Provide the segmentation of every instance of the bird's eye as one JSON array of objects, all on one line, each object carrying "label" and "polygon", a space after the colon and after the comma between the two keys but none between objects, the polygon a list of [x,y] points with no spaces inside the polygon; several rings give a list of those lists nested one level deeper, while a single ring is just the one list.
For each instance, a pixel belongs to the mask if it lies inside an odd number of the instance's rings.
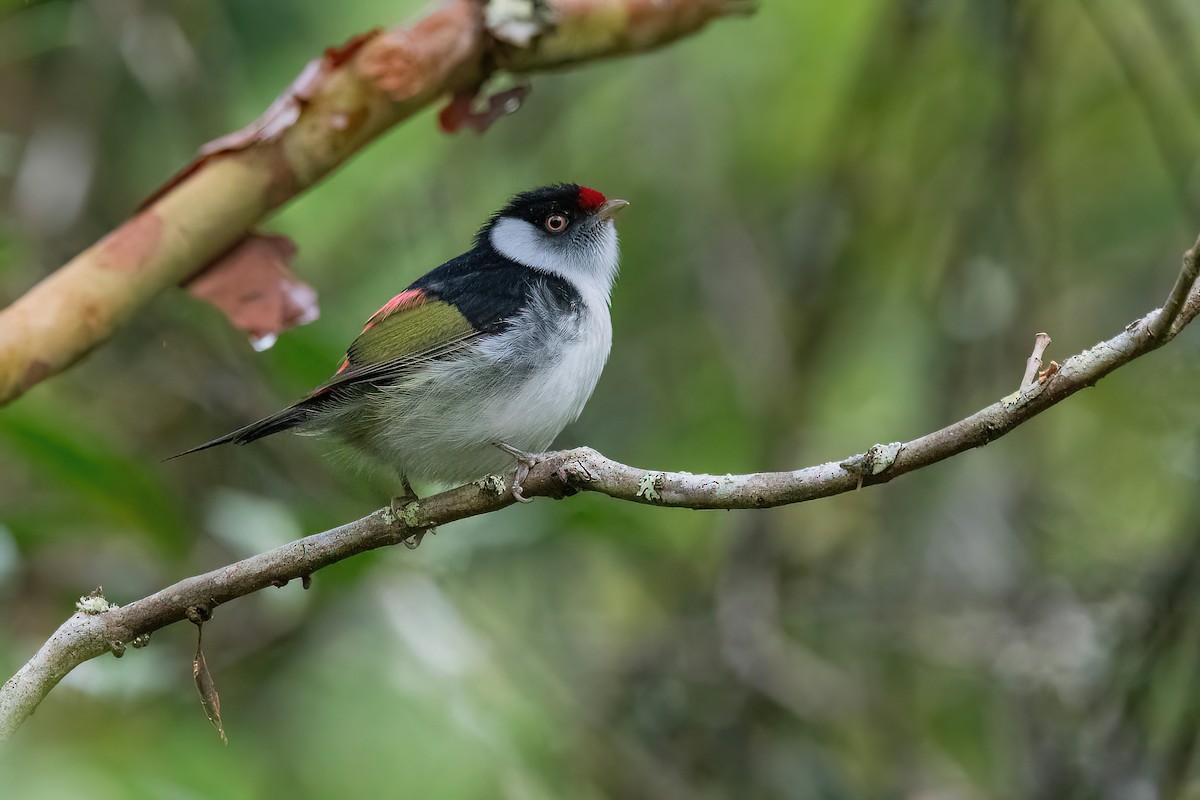
[{"label": "bird's eye", "polygon": [[544,225],[547,230],[553,233],[557,233],[561,232],[567,227],[568,221],[565,215],[559,214],[552,214],[546,218]]}]

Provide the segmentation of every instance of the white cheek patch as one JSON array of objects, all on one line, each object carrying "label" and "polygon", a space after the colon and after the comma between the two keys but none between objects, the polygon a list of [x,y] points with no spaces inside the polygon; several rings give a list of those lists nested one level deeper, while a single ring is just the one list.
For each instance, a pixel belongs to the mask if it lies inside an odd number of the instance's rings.
[{"label": "white cheek patch", "polygon": [[490,234],[492,246],[500,253],[506,257],[521,264],[546,271],[560,272],[562,258],[557,251],[532,224],[517,218],[506,217],[497,221]]},{"label": "white cheek patch", "polygon": [[575,284],[585,296],[602,294],[606,303],[618,267],[619,253],[615,228],[611,223],[605,224],[600,236],[593,239],[589,246],[572,247],[568,241],[551,241],[532,224],[518,218],[506,217],[497,221],[490,233],[491,244],[501,255],[526,266],[559,275]]}]

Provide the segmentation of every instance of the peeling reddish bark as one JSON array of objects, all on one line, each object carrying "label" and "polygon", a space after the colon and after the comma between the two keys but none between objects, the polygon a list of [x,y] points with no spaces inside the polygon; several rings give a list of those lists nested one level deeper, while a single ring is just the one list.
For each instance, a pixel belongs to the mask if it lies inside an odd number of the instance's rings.
[{"label": "peeling reddish bark", "polygon": [[441,90],[457,88],[479,79],[482,73],[484,35],[481,5],[468,0],[454,0],[443,5],[411,27],[391,30],[367,43],[356,61],[356,73],[370,81],[393,101],[402,102],[415,98],[434,88]]},{"label": "peeling reddish bark", "polygon": [[163,224],[161,218],[153,212],[143,211],[104,238],[100,243],[100,252],[97,260],[101,268],[123,274],[132,274],[137,272],[150,262],[159,246],[162,234]]}]

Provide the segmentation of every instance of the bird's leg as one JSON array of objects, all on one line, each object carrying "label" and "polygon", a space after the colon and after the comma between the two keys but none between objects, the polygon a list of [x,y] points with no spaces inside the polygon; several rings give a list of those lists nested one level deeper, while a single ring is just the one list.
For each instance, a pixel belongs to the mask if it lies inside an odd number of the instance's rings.
[{"label": "bird's leg", "polygon": [[[390,505],[392,512],[397,519],[405,519],[404,510],[406,506],[420,499],[416,494],[406,477],[401,476],[403,495],[392,496]],[[422,528],[414,531],[406,538],[402,542],[408,549],[413,550],[417,549],[427,533],[436,533],[434,528]]]},{"label": "bird's leg", "polygon": [[391,498],[390,506],[392,511],[398,518],[402,518],[403,514],[403,508],[410,503],[419,500],[419,499],[406,477],[401,476],[403,494]]},{"label": "bird's leg", "polygon": [[528,475],[530,470],[537,462],[536,456],[511,446],[503,442],[498,441],[493,443],[497,447],[513,457],[517,465],[511,489],[511,493],[514,499],[522,503],[529,503],[533,500],[524,496],[522,489],[522,483]]}]

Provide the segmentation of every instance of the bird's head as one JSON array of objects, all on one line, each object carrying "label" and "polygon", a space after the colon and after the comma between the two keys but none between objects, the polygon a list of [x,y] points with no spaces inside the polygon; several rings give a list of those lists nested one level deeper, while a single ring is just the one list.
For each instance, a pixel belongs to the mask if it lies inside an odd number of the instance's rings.
[{"label": "bird's head", "polygon": [[481,245],[489,245],[506,258],[529,267],[557,274],[585,288],[595,286],[607,293],[616,274],[619,256],[613,216],[629,203],[624,200],[608,199],[599,191],[578,185],[563,183],[527,191],[514,196],[505,207],[496,213],[480,231],[477,240]]}]

